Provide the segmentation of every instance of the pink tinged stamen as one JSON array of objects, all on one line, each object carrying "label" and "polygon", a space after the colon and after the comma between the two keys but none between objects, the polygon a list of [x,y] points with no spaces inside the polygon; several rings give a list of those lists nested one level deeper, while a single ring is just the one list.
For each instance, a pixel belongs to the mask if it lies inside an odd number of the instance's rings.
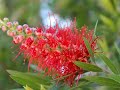
[{"label": "pink tinged stamen", "polygon": [[14,62],[16,59],[17,57],[18,59],[18,55],[19,57],[22,52],[20,51],[13,60]]}]

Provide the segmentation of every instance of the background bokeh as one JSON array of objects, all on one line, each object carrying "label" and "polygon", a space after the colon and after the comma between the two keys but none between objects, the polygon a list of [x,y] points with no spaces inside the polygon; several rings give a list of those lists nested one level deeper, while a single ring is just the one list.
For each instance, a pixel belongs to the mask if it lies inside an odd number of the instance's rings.
[{"label": "background bokeh", "polygon": [[[120,68],[120,62],[120,57],[116,51],[115,46],[115,42],[119,47],[120,45],[120,1],[118,0],[0,0],[0,18],[8,17],[11,21],[19,21],[20,24],[28,24],[32,27],[39,27],[41,24],[45,25],[49,25],[51,18],[51,22],[53,26],[55,21],[53,16],[49,16],[49,14],[54,14],[54,15],[59,21],[62,27],[63,25],[64,27],[66,21],[74,20],[75,16],[76,17],[77,25],[79,28],[84,25],[87,25],[89,29],[94,29],[96,21],[98,20],[97,30],[96,34],[100,36],[101,41],[98,41],[103,53],[104,52],[110,58],[111,58],[118,68]],[[20,55],[14,62],[13,60],[17,54],[18,52],[17,46],[12,45],[12,38],[8,37],[5,32],[4,34],[0,29],[0,90],[8,90],[16,88],[19,88],[23,86],[21,86],[11,79],[6,71],[7,69],[22,71],[27,71],[27,64],[28,63],[24,64],[22,55]],[[105,87],[98,88],[94,89],[96,90],[107,90],[107,88]],[[114,89],[108,88],[109,90],[113,90]],[[93,90],[93,87],[92,89],[89,90]],[[115,63],[118,62],[119,62],[119,63]]]}]

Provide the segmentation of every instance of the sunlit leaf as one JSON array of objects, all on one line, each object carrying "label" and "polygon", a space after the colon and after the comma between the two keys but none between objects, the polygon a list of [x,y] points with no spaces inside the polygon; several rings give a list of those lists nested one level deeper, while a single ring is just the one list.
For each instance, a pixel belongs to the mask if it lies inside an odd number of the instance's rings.
[{"label": "sunlit leaf", "polygon": [[24,89],[27,90],[33,90],[33,89],[26,85],[25,87],[24,85]]},{"label": "sunlit leaf", "polygon": [[40,90],[46,90],[44,86],[42,84]]}]

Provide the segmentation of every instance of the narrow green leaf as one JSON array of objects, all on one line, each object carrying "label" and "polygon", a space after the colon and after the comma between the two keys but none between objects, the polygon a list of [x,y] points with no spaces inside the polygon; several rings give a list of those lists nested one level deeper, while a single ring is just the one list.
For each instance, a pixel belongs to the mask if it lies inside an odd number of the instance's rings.
[{"label": "narrow green leaf", "polygon": [[96,35],[96,31],[98,23],[98,21],[97,19],[94,29],[94,36],[93,34],[94,38]]},{"label": "narrow green leaf", "polygon": [[91,48],[89,41],[85,38],[83,38],[86,46],[88,50],[88,51],[93,58],[94,54]]},{"label": "narrow green leaf", "polygon": [[51,79],[46,76],[45,78],[41,73],[40,75],[31,73],[24,73],[16,71],[8,70],[7,71],[10,75],[11,78],[20,84],[25,86],[26,85],[27,85],[34,89],[35,87],[40,89],[40,85],[42,84],[43,85],[50,85],[51,84],[50,80]]},{"label": "narrow green leaf", "polygon": [[85,69],[84,70],[96,72],[102,72],[102,69],[95,65],[90,64],[78,61],[75,61],[74,64],[81,68]]},{"label": "narrow green leaf", "polygon": [[108,75],[108,77],[120,83],[120,75]]},{"label": "narrow green leaf", "polygon": [[8,73],[12,76],[20,77],[28,79],[31,79],[32,77],[32,81],[34,81],[41,84],[46,85],[50,85],[52,83],[48,82],[48,78],[49,80],[50,78],[46,76],[46,78],[43,73],[42,75],[42,73],[38,75],[39,74],[31,73],[25,73],[12,70],[7,70]]},{"label": "narrow green leaf", "polygon": [[69,76],[74,75],[72,73],[58,78],[53,79],[55,80],[61,80]]},{"label": "narrow green leaf", "polygon": [[98,58],[101,58],[109,68],[114,74],[119,74],[118,70],[117,69],[113,63],[112,64],[111,60],[108,59],[105,55],[101,54],[97,55],[100,57]]},{"label": "narrow green leaf", "polygon": [[10,89],[13,90],[24,90],[24,88],[18,88],[16,89]]},{"label": "narrow green leaf", "polygon": [[120,49],[116,43],[115,42],[115,47],[117,51],[119,54],[120,56]]},{"label": "narrow green leaf", "polygon": [[115,87],[119,87],[120,89],[120,83],[119,83],[116,81],[110,78],[105,77],[91,76],[86,76],[88,77],[84,77],[84,79],[89,80],[91,82],[93,82],[101,85]]},{"label": "narrow green leaf", "polygon": [[36,90],[40,90],[40,84],[37,83],[32,81],[32,79],[30,80],[24,78],[13,76],[10,75],[10,77],[18,83],[24,86],[25,85],[27,84],[28,85],[34,89]]}]

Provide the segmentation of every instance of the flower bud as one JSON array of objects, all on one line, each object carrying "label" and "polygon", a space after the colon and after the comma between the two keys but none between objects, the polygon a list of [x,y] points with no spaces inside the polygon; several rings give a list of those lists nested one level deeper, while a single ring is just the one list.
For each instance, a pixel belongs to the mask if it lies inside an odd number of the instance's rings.
[{"label": "flower bud", "polygon": [[23,41],[24,37],[23,35],[18,35],[13,37],[13,42],[16,44],[21,43]]},{"label": "flower bud", "polygon": [[14,26],[18,26],[20,24],[16,21],[14,21],[13,24]]},{"label": "flower bud", "polygon": [[8,30],[7,33],[7,35],[12,37],[16,35],[16,33],[17,32]]},{"label": "flower bud", "polygon": [[19,42],[19,38],[16,36],[13,37],[13,42],[16,44],[20,43]]},{"label": "flower bud", "polygon": [[34,33],[37,29],[33,27],[32,30]]},{"label": "flower bud", "polygon": [[0,19],[0,28],[3,26],[4,22]]},{"label": "flower bud", "polygon": [[35,34],[36,36],[40,36],[41,34],[41,30],[42,32],[41,28],[37,28],[37,30],[35,30]]},{"label": "flower bud", "polygon": [[7,22],[7,25],[10,29],[12,26],[12,22]]},{"label": "flower bud", "polygon": [[25,30],[26,34],[30,34],[28,35],[32,34],[32,28],[26,28]]},{"label": "flower bud", "polygon": [[17,27],[17,31],[20,32],[22,32],[23,28],[21,25],[18,25]]},{"label": "flower bud", "polygon": [[4,33],[7,29],[7,27],[6,26],[2,26],[2,30]]},{"label": "flower bud", "polygon": [[9,22],[9,19],[8,18],[4,18],[3,21],[5,22]]},{"label": "flower bud", "polygon": [[24,24],[23,27],[25,29],[29,27],[27,24]]}]

